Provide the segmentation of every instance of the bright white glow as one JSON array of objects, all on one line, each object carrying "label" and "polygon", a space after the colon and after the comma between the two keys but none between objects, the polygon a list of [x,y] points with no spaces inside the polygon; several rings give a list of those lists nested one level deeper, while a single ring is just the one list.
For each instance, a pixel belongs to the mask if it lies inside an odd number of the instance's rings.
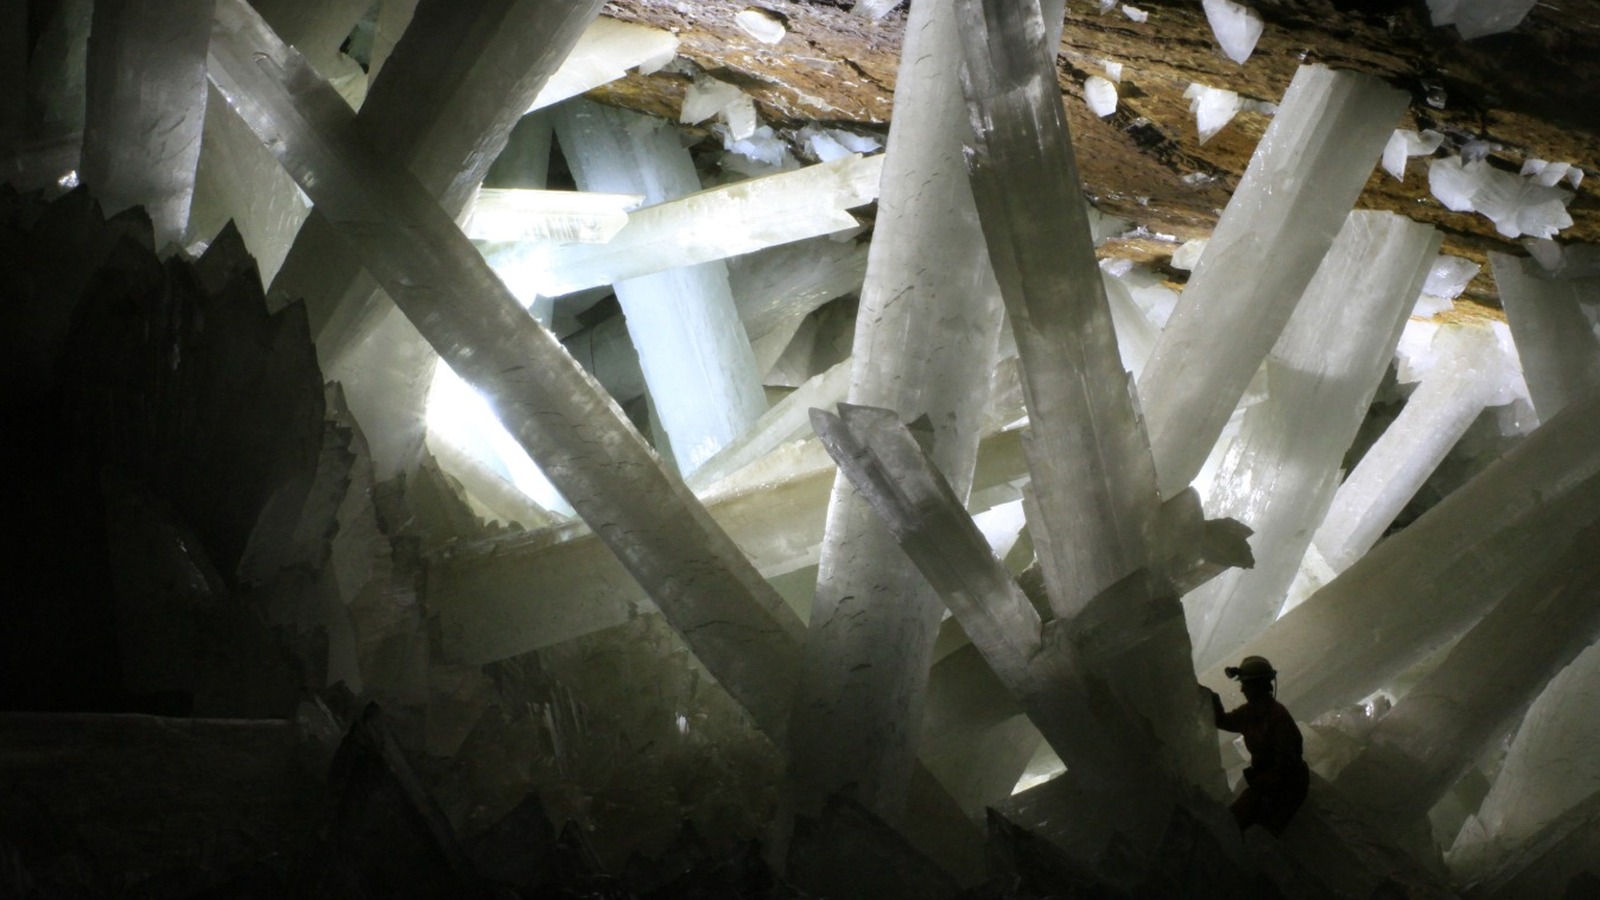
[{"label": "bright white glow", "polygon": [[438,365],[436,369],[427,404],[426,420],[428,428],[456,445],[494,471],[543,508],[570,516],[575,513],[517,441],[504,427],[488,402],[446,365]]},{"label": "bright white glow", "polygon": [[475,240],[502,241],[546,240],[567,243],[605,243],[626,225],[629,211],[638,207],[644,200],[643,195],[561,191],[484,188],[480,190],[465,229],[468,237]]}]

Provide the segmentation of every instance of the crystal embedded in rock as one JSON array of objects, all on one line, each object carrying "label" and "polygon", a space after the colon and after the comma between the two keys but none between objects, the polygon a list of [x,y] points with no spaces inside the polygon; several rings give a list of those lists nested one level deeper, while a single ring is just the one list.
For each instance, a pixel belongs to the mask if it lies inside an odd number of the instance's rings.
[{"label": "crystal embedded in rock", "polygon": [[[1169,496],[1187,486],[1200,469],[1232,411],[1281,330],[1366,181],[1405,104],[1406,95],[1371,77],[1310,65],[1298,71],[1217,226],[1137,386],[1163,495]],[[1205,347],[1230,346],[1227,354],[1208,353]]]},{"label": "crystal embedded in rock", "polygon": [[1224,54],[1234,62],[1242,65],[1249,59],[1264,28],[1261,18],[1253,9],[1230,0],[1204,0],[1203,6],[1207,19]]},{"label": "crystal embedded in rock", "polygon": [[1539,238],[1551,238],[1562,229],[1572,225],[1572,219],[1566,208],[1573,198],[1572,192],[1542,183],[1536,178],[1514,175],[1495,168],[1482,159],[1467,162],[1458,156],[1431,161],[1429,169],[1429,184],[1431,193],[1450,210],[1461,212],[1478,212],[1494,222],[1499,233],[1510,238],[1528,235]]},{"label": "crystal embedded in rock", "polygon": [[547,107],[624,77],[627,69],[636,68],[642,75],[657,71],[673,59],[680,41],[670,32],[608,18],[598,18],[590,23],[557,69],[530,104],[530,111]]}]

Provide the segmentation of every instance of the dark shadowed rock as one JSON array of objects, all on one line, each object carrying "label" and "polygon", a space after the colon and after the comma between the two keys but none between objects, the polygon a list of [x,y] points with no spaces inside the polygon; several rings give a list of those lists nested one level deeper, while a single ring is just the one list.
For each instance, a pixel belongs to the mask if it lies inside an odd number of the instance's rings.
[{"label": "dark shadowed rock", "polygon": [[836,900],[888,900],[892,898],[931,900],[954,897],[961,887],[935,862],[920,853],[899,833],[857,803],[837,796],[829,799],[819,818],[797,817],[787,859],[787,880],[807,893]]}]

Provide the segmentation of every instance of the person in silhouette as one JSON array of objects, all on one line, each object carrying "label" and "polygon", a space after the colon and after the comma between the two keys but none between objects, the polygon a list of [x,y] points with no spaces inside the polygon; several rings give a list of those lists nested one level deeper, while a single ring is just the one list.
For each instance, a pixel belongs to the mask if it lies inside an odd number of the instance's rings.
[{"label": "person in silhouette", "polygon": [[1239,682],[1247,703],[1230,711],[1225,711],[1220,696],[1208,688],[1217,728],[1242,734],[1251,762],[1243,771],[1247,787],[1230,807],[1241,831],[1259,823],[1275,835],[1280,834],[1306,798],[1309,786],[1309,770],[1303,758],[1303,739],[1298,727],[1288,710],[1275,699],[1276,672],[1268,660],[1259,656],[1249,656],[1238,667],[1226,667],[1225,674]]}]

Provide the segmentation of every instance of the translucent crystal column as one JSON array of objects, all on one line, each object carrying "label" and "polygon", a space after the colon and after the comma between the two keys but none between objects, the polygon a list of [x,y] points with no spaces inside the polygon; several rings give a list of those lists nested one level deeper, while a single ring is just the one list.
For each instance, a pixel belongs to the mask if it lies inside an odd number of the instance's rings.
[{"label": "translucent crystal column", "polygon": [[1555,414],[1572,396],[1600,383],[1600,344],[1580,304],[1600,305],[1600,277],[1568,277],[1547,273],[1536,260],[1492,252],[1490,260],[1535,411],[1543,419]]},{"label": "translucent crystal column", "polygon": [[1341,462],[1388,367],[1408,314],[1437,254],[1440,240],[1432,228],[1389,213],[1352,212],[1263,365],[1268,396],[1244,411],[1241,426],[1211,484],[1205,507],[1209,515],[1233,517],[1253,530],[1254,568],[1228,571],[1185,597],[1198,667],[1207,668],[1227,657],[1245,640],[1262,630],[1276,615],[1308,545],[1311,534],[1339,479]]},{"label": "translucent crystal column", "polygon": [[1263,358],[1271,348],[1374,167],[1407,102],[1407,95],[1370,76],[1308,65],[1298,71],[1229,202],[1139,380],[1139,392],[1164,497],[1186,487],[1199,470]]},{"label": "translucent crystal column", "polygon": [[[977,208],[1022,364],[1022,388],[1029,416],[1027,439],[1032,501],[1029,523],[1058,625],[1075,641],[1101,641],[1090,675],[1124,706],[1120,715],[1153,729],[1164,763],[1179,780],[1220,789],[1215,748],[1193,687],[1190,643],[1177,593],[1153,567],[1155,527],[1160,504],[1155,472],[1129,378],[1121,361],[1052,61],[1045,48],[1043,22],[1030,2],[960,2],[957,9],[966,65],[963,78],[973,132],[968,164]],[[1105,633],[1125,628],[1140,636],[1104,640]]]},{"label": "translucent crystal column", "polygon": [[[951,8],[945,3],[914,3],[909,11],[876,221],[854,342],[849,401],[892,409],[907,421],[926,414],[932,425],[932,458],[962,496],[971,483],[979,427],[997,351],[1001,309],[965,175],[961,144],[967,121],[956,80],[960,51]],[[941,604],[843,475],[835,481],[792,728],[791,775],[795,799],[801,810],[821,803],[828,794],[854,783],[857,799],[892,821],[900,816],[920,728],[921,705]]]},{"label": "translucent crystal column", "polygon": [[720,186],[640,208],[628,214],[619,232],[609,240],[580,243],[571,239],[530,244],[520,248],[521,263],[536,272],[541,295],[556,296],[688,265],[714,261],[791,242],[858,228],[860,223],[846,210],[867,205],[877,197],[883,156],[862,157],[853,154],[837,160]]},{"label": "translucent crystal column", "polygon": [[1592,714],[1600,692],[1600,646],[1591,646],[1553,679],[1529,709],[1508,748],[1493,785],[1474,816],[1464,825],[1448,858],[1452,869],[1473,878],[1524,846],[1549,826],[1594,804],[1600,795],[1600,757],[1592,751],[1600,740],[1600,718]]},{"label": "translucent crystal column", "polygon": [[[1593,391],[1526,436],[1525,440],[1401,531],[1382,542],[1326,586],[1239,649],[1239,654],[1263,654],[1280,668],[1280,699],[1300,718],[1306,721],[1333,707],[1359,701],[1461,633],[1513,587],[1552,564],[1572,544],[1575,535],[1600,515],[1600,393]],[[1229,684],[1218,666],[1207,670],[1201,681],[1220,690]]]},{"label": "translucent crystal column", "polygon": [[[628,617],[653,608],[648,595],[606,549],[604,543],[587,529],[566,525],[544,531],[506,537],[452,549],[429,567],[428,602],[439,617],[443,654],[448,660],[479,664],[510,657],[622,623]],[[771,579],[817,565],[835,466],[815,440],[788,445],[718,483],[704,498],[705,507],[765,578]],[[985,438],[973,490],[999,491],[1027,475],[1017,433],[1007,432]]]},{"label": "translucent crystal column", "polygon": [[617,407],[506,290],[460,231],[412,174],[370,148],[354,115],[296,53],[281,44],[242,0],[219,0],[207,71],[227,100],[314,199],[322,212],[449,364],[494,403],[514,434],[651,596],[717,681],[781,744],[795,669],[801,625],[676,476],[665,470]]},{"label": "translucent crystal column", "polygon": [[869,245],[815,238],[736,257],[728,261],[730,285],[757,362],[758,371],[767,372],[787,347],[804,318],[827,301],[860,290],[864,280],[869,251]]},{"label": "translucent crystal column", "polygon": [[208,91],[205,74],[205,57],[214,0],[96,0],[86,72],[85,124],[80,179],[92,189],[108,215],[132,206],[143,206],[152,219],[156,249],[182,240],[192,200]]},{"label": "translucent crystal column", "polygon": [[[599,10],[598,0],[566,3],[543,0],[474,0],[470,3],[429,0],[419,4],[408,30],[368,94],[358,120],[365,140],[408,167],[451,217],[459,216],[528,104]],[[433,357],[425,341],[379,290],[337,230],[313,213],[302,229],[268,294],[275,303],[304,300],[325,375],[342,382],[357,419],[385,424],[367,429],[380,479],[388,478],[412,465],[424,439],[423,408],[432,379]]]},{"label": "translucent crystal column", "polygon": [[[743,433],[766,410],[765,400],[755,362],[728,285],[726,266],[719,261],[678,268],[617,282],[614,286],[654,402],[681,470],[687,474]],[[576,100],[555,110],[557,139],[581,189],[644,195],[648,204],[662,203],[701,189],[692,159],[666,121]]]},{"label": "translucent crystal column", "polygon": [[1435,361],[1406,402],[1404,408],[1343,481],[1313,539],[1313,545],[1334,573],[1341,572],[1361,557],[1373,545],[1486,406],[1509,401],[1508,382],[1515,374],[1491,328],[1480,325],[1442,326],[1432,341]]},{"label": "translucent crystal column", "polygon": [[1600,635],[1600,529],[1593,527],[1577,533],[1566,552],[1518,586],[1461,639],[1442,663],[1408,691],[1378,723],[1368,739],[1366,750],[1341,772],[1334,785],[1381,822],[1409,824],[1439,801],[1447,789],[1509,729],[1551,680]]},{"label": "translucent crystal column", "polygon": [[942,598],[995,675],[1003,682],[1067,765],[1088,776],[1112,783],[1160,779],[1153,755],[1158,752],[1149,735],[1143,735],[1113,705],[1090,702],[1088,659],[1113,645],[1140,638],[1125,634],[1100,634],[1088,654],[1081,654],[1058,619],[1046,628],[1034,606],[992,552],[987,541],[912,432],[889,410],[841,404],[839,417],[816,409],[812,421],[824,445],[898,544]]},{"label": "translucent crystal column", "polygon": [[922,737],[919,743],[921,758],[972,819],[982,818],[985,810],[1007,799],[1039,745],[1042,738],[1005,686],[992,672],[977,649],[969,644],[937,662],[931,669]]}]

